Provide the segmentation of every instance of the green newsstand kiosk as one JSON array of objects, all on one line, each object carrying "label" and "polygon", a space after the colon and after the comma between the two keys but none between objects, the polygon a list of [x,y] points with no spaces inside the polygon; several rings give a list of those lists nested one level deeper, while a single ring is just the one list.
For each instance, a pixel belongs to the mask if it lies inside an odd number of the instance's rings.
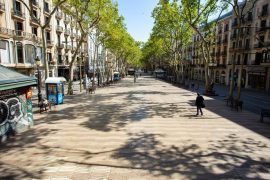
[{"label": "green newsstand kiosk", "polygon": [[37,79],[34,77],[30,77],[19,73],[4,66],[0,65],[0,135],[1,141],[4,141],[9,135],[17,133],[27,129],[33,125],[32,101],[32,91],[31,87],[37,85]]}]

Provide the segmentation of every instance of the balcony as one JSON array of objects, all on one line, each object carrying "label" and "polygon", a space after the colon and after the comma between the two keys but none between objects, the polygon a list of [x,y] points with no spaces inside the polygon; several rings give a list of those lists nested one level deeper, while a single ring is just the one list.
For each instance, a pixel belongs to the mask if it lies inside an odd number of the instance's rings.
[{"label": "balcony", "polygon": [[236,22],[235,20],[232,24],[232,27],[236,27],[238,24],[237,20]]},{"label": "balcony", "polygon": [[229,52],[234,52],[235,50],[234,46],[233,48],[232,46],[230,49],[229,47]]},{"label": "balcony", "polygon": [[49,25],[46,27],[47,28],[45,29],[50,31],[52,27],[53,26]]},{"label": "balcony", "polygon": [[1,2],[0,3],[0,13],[4,13],[5,11],[5,4]]},{"label": "balcony", "polygon": [[265,10],[260,12],[259,13],[258,17],[261,18],[267,17],[268,16],[268,12],[269,11]]},{"label": "balcony", "polygon": [[46,15],[50,15],[50,9],[48,7],[44,7],[44,12]]},{"label": "balcony", "polygon": [[76,39],[79,41],[81,38],[81,36],[80,35],[76,35]]},{"label": "balcony", "polygon": [[32,41],[33,39],[33,34],[32,33],[24,32],[23,35],[24,39]]},{"label": "balcony", "polygon": [[38,37],[34,34],[32,34],[32,41],[34,41],[36,43],[41,44],[42,43],[42,39]]},{"label": "balcony", "polygon": [[13,30],[2,27],[0,27],[0,38],[7,39],[11,38],[12,36],[13,38],[14,32]]},{"label": "balcony", "polygon": [[71,32],[70,38],[72,39],[76,37],[76,33]]},{"label": "balcony", "polygon": [[77,47],[75,46],[73,46],[71,50],[72,54],[73,53],[76,51]]},{"label": "balcony", "polygon": [[12,9],[12,18],[23,21],[25,20],[25,13],[24,13],[20,10]]},{"label": "balcony", "polygon": [[64,22],[66,24],[68,24],[70,21],[71,20],[70,17],[66,16],[65,15]]},{"label": "balcony", "polygon": [[217,64],[217,67],[222,68],[226,68],[226,64]]},{"label": "balcony", "polygon": [[263,59],[261,63],[263,65],[270,65],[270,60],[268,56],[268,59]]},{"label": "balcony", "polygon": [[245,18],[245,24],[250,23],[253,21],[252,15],[247,15],[249,16]]},{"label": "balcony", "polygon": [[24,39],[25,33],[23,30],[15,30],[14,33],[15,31],[14,37],[15,39],[20,40]]},{"label": "balcony", "polygon": [[53,41],[51,40],[46,40],[47,46],[47,48],[49,48],[53,47]]},{"label": "balcony", "polygon": [[35,9],[39,8],[38,7],[38,0],[32,0],[32,7]]},{"label": "balcony", "polygon": [[261,28],[256,28],[256,33],[264,33],[270,28],[268,27],[259,27]]},{"label": "balcony", "polygon": [[36,17],[32,17],[30,20],[30,24],[34,26],[39,26],[39,21]]},{"label": "balcony", "polygon": [[58,25],[56,28],[56,32],[58,33],[62,33],[63,31],[63,27]]},{"label": "balcony", "polygon": [[256,44],[255,43],[254,48],[258,49],[261,48],[269,47],[270,46],[270,42],[261,42]]},{"label": "balcony", "polygon": [[66,45],[65,48],[66,51],[70,51],[72,48],[72,46],[70,45]]},{"label": "balcony", "polygon": [[227,56],[227,51],[222,51],[221,54],[223,56]]},{"label": "balcony", "polygon": [[233,40],[236,39],[237,35],[238,34],[234,33],[231,35],[231,39]]},{"label": "balcony", "polygon": [[71,21],[71,22],[70,26],[73,27],[77,26],[76,25],[76,22],[75,21]]},{"label": "balcony", "polygon": [[70,30],[69,29],[65,29],[64,34],[64,35],[69,36],[70,34]]},{"label": "balcony", "polygon": [[64,48],[64,44],[63,43],[59,43],[55,46],[59,49],[63,49]]},{"label": "balcony", "polygon": [[58,20],[62,19],[63,15],[63,13],[58,11],[56,11],[55,14],[56,19],[60,19]]},{"label": "balcony", "polygon": [[50,60],[48,61],[50,66],[55,66],[56,65],[56,61],[52,60]]}]

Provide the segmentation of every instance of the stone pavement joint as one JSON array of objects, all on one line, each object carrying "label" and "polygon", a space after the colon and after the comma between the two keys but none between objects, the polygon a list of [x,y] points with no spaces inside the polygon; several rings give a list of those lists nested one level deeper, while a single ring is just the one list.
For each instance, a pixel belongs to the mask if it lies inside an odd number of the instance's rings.
[{"label": "stone pavement joint", "polygon": [[126,78],[114,86],[98,89],[95,94],[86,95],[85,93],[65,97],[65,103],[46,113],[35,114],[35,126],[29,130],[9,139],[5,144],[1,144],[0,179],[100,179],[109,180],[146,179],[270,179],[270,125],[259,123],[258,115],[247,111],[239,112],[231,111],[223,101],[205,97],[206,109],[204,109],[204,116],[195,116],[196,112],[194,105],[196,94],[187,90],[175,87],[169,84],[150,77],[139,77],[135,84],[132,78]]}]

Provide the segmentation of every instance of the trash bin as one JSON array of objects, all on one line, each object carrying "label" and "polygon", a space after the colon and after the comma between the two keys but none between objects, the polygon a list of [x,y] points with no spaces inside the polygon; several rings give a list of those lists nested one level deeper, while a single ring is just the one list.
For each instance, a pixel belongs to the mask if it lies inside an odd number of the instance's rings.
[{"label": "trash bin", "polygon": [[64,101],[64,84],[65,80],[64,78],[56,77],[48,77],[45,82],[46,86],[46,90],[47,98],[51,103],[52,101],[55,105],[62,104]]}]

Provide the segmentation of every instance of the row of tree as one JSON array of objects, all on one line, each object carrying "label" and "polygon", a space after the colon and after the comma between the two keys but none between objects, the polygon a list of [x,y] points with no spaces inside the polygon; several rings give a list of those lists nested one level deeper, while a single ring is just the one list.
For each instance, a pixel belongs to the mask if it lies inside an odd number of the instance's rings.
[{"label": "row of tree", "polygon": [[[169,66],[177,82],[183,82],[186,77],[190,78],[185,69],[192,61],[185,56],[184,50],[191,45],[191,43],[194,33],[200,37],[200,41],[196,42],[196,47],[199,47],[200,53],[204,62],[206,93],[212,93],[211,78],[211,74],[209,69],[209,65],[215,62],[214,57],[210,55],[211,49],[216,45],[216,31],[219,19],[229,7],[232,9],[234,16],[237,22],[236,31],[240,32],[243,28],[247,28],[244,21],[249,12],[253,11],[256,0],[245,0],[240,3],[236,0],[207,0],[203,1],[199,0],[160,0],[152,13],[154,20],[154,26],[148,42],[145,43],[142,49],[142,59],[145,64],[154,64],[152,63],[160,64],[160,62]],[[243,66],[243,61],[241,61],[240,76],[238,79],[238,91],[237,98],[239,101],[241,88],[241,78]],[[233,89],[234,83],[232,78],[231,82],[229,96],[233,98]],[[235,70],[235,59],[233,59],[232,66],[231,77],[233,77]],[[240,35],[238,35],[236,41],[238,45],[240,39]]]},{"label": "row of tree", "polygon": [[90,37],[94,43],[94,57],[92,66],[95,67],[97,62],[99,47],[101,45],[116,56],[116,60],[121,73],[125,73],[125,68],[129,66],[138,66],[140,62],[141,52],[140,47],[140,43],[136,42],[127,31],[124,22],[124,18],[118,13],[118,4],[109,0],[53,0],[53,9],[49,13],[48,17],[45,22],[40,15],[38,18],[33,11],[32,1],[25,2],[24,0],[20,0],[29,12],[31,19],[35,19],[41,29],[42,37],[43,53],[45,73],[45,78],[49,77],[49,67],[46,54],[47,44],[45,35],[46,29],[49,25],[51,20],[57,9],[61,9],[63,12],[72,17],[76,26],[79,30],[81,34],[80,38],[78,39],[76,48],[69,63],[69,75],[68,94],[73,94],[73,70],[79,55],[83,42]]}]

